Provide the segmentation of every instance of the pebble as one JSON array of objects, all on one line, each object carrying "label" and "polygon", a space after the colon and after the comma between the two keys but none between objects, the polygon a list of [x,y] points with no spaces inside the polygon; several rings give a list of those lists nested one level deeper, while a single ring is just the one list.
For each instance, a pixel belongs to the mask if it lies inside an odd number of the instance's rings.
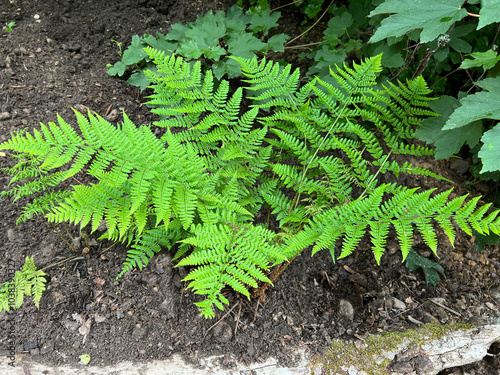
[{"label": "pebble", "polygon": [[0,112],[0,121],[3,120],[7,120],[11,118],[11,114],[8,112]]},{"label": "pebble", "polygon": [[230,341],[233,335],[231,326],[227,323],[226,322],[222,322],[214,328],[213,336],[217,342],[222,343],[224,343]]},{"label": "pebble", "polygon": [[9,240],[9,241],[13,241],[15,237],[14,230],[11,228],[10,227],[7,231],[7,236]]},{"label": "pebble", "polygon": [[338,314],[339,314],[341,318],[352,321],[354,318],[354,309],[352,305],[349,301],[342,299],[339,301],[338,310]]},{"label": "pebble", "polygon": [[394,297],[392,297],[393,308],[399,310],[405,310],[406,308],[406,304],[402,301]]}]

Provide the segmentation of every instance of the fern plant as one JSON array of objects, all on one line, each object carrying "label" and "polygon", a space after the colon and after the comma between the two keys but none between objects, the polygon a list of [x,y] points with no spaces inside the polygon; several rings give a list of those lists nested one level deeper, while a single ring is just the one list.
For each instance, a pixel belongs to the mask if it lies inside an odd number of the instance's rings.
[{"label": "fern plant", "polygon": [[[365,235],[370,235],[375,259],[380,263],[390,228],[395,228],[404,260],[409,253],[415,231],[437,253],[436,223],[454,243],[454,223],[468,233],[500,233],[499,210],[491,211],[489,205],[478,206],[479,197],[466,201],[466,196],[448,200],[451,190],[437,194],[432,190],[420,192],[394,183],[382,183],[382,175],[415,174],[442,178],[431,171],[395,160],[394,155],[432,155],[432,149],[411,144],[414,131],[424,117],[436,115],[428,107],[430,91],[421,77],[399,84],[377,85],[377,75],[381,68],[381,55],[330,73],[337,86],[318,78],[301,86],[299,71],[270,61],[232,57],[245,75],[248,95],[241,86],[232,91],[228,81],[216,81],[210,69],[203,74],[200,63],[191,64],[179,57],[146,47],[146,52],[158,69],[145,73],[155,88],[149,102],[161,119],[150,126],[136,127],[125,114],[122,123],[116,127],[98,116],[77,114],[79,134],[62,119],[29,133],[16,134],[0,146],[0,150],[12,150],[20,154],[17,166],[8,170],[16,183],[8,193],[14,197],[49,191],[28,208],[44,214],[50,222],[59,223],[67,221],[96,229],[103,219],[107,224],[106,238],[131,244],[120,277],[129,270],[146,266],[150,258],[163,248],[174,250],[178,265],[192,267],[186,279],[189,288],[205,297],[198,305],[203,316],[215,317],[214,307],[221,309],[230,302],[224,294],[226,286],[245,296],[257,295],[279,275],[291,260],[312,246],[312,254],[328,248],[334,261],[352,253]],[[54,191],[59,183],[81,171],[91,175],[96,182],[73,186],[69,196]],[[151,129],[152,125],[165,128],[165,134],[158,139]]]},{"label": "fern plant", "polygon": [[35,306],[39,309],[39,303],[45,288],[46,279],[44,278],[45,274],[42,270],[37,270],[36,266],[32,257],[26,257],[23,269],[15,272],[13,280],[3,283],[0,287],[0,312],[4,310],[8,312],[12,309],[16,310],[20,308],[24,300],[24,296],[32,296]]}]

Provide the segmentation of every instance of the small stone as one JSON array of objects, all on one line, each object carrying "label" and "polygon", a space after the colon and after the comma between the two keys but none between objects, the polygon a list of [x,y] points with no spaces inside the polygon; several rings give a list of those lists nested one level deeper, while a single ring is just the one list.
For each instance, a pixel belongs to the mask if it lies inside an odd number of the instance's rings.
[{"label": "small stone", "polygon": [[121,309],[117,309],[116,313],[117,319],[122,319],[124,318],[124,314],[122,310]]},{"label": "small stone", "polygon": [[486,302],[485,305],[490,309],[494,311],[498,310],[497,309],[494,304],[490,302]]},{"label": "small stone", "polygon": [[213,337],[220,343],[224,343],[230,341],[232,337],[232,330],[231,326],[227,323],[226,322],[222,322],[214,328]]},{"label": "small stone", "polygon": [[287,315],[286,320],[287,324],[291,326],[293,326],[294,322],[292,317],[288,316]]},{"label": "small stone", "polygon": [[406,304],[402,301],[394,297],[392,297],[392,305],[394,309],[399,310],[405,310],[406,308]]},{"label": "small stone", "polygon": [[341,318],[352,321],[354,318],[354,309],[352,305],[349,301],[342,299],[339,301],[338,310],[338,314],[339,314]]},{"label": "small stone", "polygon": [[7,231],[7,236],[9,240],[9,241],[13,241],[15,237],[14,230],[11,228],[10,227]]},{"label": "small stone", "polygon": [[424,323],[433,323],[440,324],[440,322],[437,318],[426,312],[424,315],[422,319]]},{"label": "small stone", "polygon": [[101,323],[105,321],[106,319],[106,317],[98,314],[96,313],[94,317],[94,318],[96,322],[97,323]]},{"label": "small stone", "polygon": [[116,109],[114,109],[106,116],[105,117],[106,120],[112,122],[117,120],[119,116],[119,111]]},{"label": "small stone", "polygon": [[24,346],[23,345],[25,351],[27,351],[37,348],[37,343],[35,342],[27,342],[29,343],[25,343]]},{"label": "small stone", "polygon": [[6,120],[11,118],[11,114],[8,112],[0,112],[0,121],[2,120]]},{"label": "small stone", "polygon": [[144,328],[135,328],[132,334],[133,337],[138,341],[142,340],[143,339],[145,335],[147,330]]}]

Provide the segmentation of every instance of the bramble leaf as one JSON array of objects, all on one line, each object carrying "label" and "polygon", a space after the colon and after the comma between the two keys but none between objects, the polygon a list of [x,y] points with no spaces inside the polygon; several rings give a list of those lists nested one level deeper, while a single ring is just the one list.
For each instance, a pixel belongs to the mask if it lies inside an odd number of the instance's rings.
[{"label": "bramble leaf", "polygon": [[420,36],[420,43],[426,43],[432,41],[448,31],[453,23],[462,19],[467,16],[467,10],[462,8],[463,0],[444,0],[440,1],[430,0],[423,0],[419,1],[409,0],[386,0],[370,13],[369,18],[379,14],[390,13],[389,17],[383,20],[380,26],[370,40],[371,44],[389,37],[399,37],[404,35],[414,29],[422,29]]}]

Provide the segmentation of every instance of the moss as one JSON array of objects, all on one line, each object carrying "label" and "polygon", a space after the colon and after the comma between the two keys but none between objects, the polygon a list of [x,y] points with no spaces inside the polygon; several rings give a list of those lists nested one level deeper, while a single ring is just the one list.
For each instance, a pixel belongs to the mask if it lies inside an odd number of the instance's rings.
[{"label": "moss", "polygon": [[321,365],[325,374],[348,374],[348,367],[352,366],[370,375],[383,375],[388,374],[386,367],[391,361],[383,353],[400,352],[399,346],[403,344],[407,347],[412,347],[416,345],[420,347],[428,341],[437,340],[452,332],[459,330],[467,330],[473,327],[464,323],[456,324],[442,325],[431,323],[418,328],[404,331],[388,332],[378,335],[372,335],[368,337],[362,345],[351,344],[347,344],[340,340],[333,340],[329,347],[325,348],[325,354],[321,357],[314,358],[311,362],[313,367]]}]

